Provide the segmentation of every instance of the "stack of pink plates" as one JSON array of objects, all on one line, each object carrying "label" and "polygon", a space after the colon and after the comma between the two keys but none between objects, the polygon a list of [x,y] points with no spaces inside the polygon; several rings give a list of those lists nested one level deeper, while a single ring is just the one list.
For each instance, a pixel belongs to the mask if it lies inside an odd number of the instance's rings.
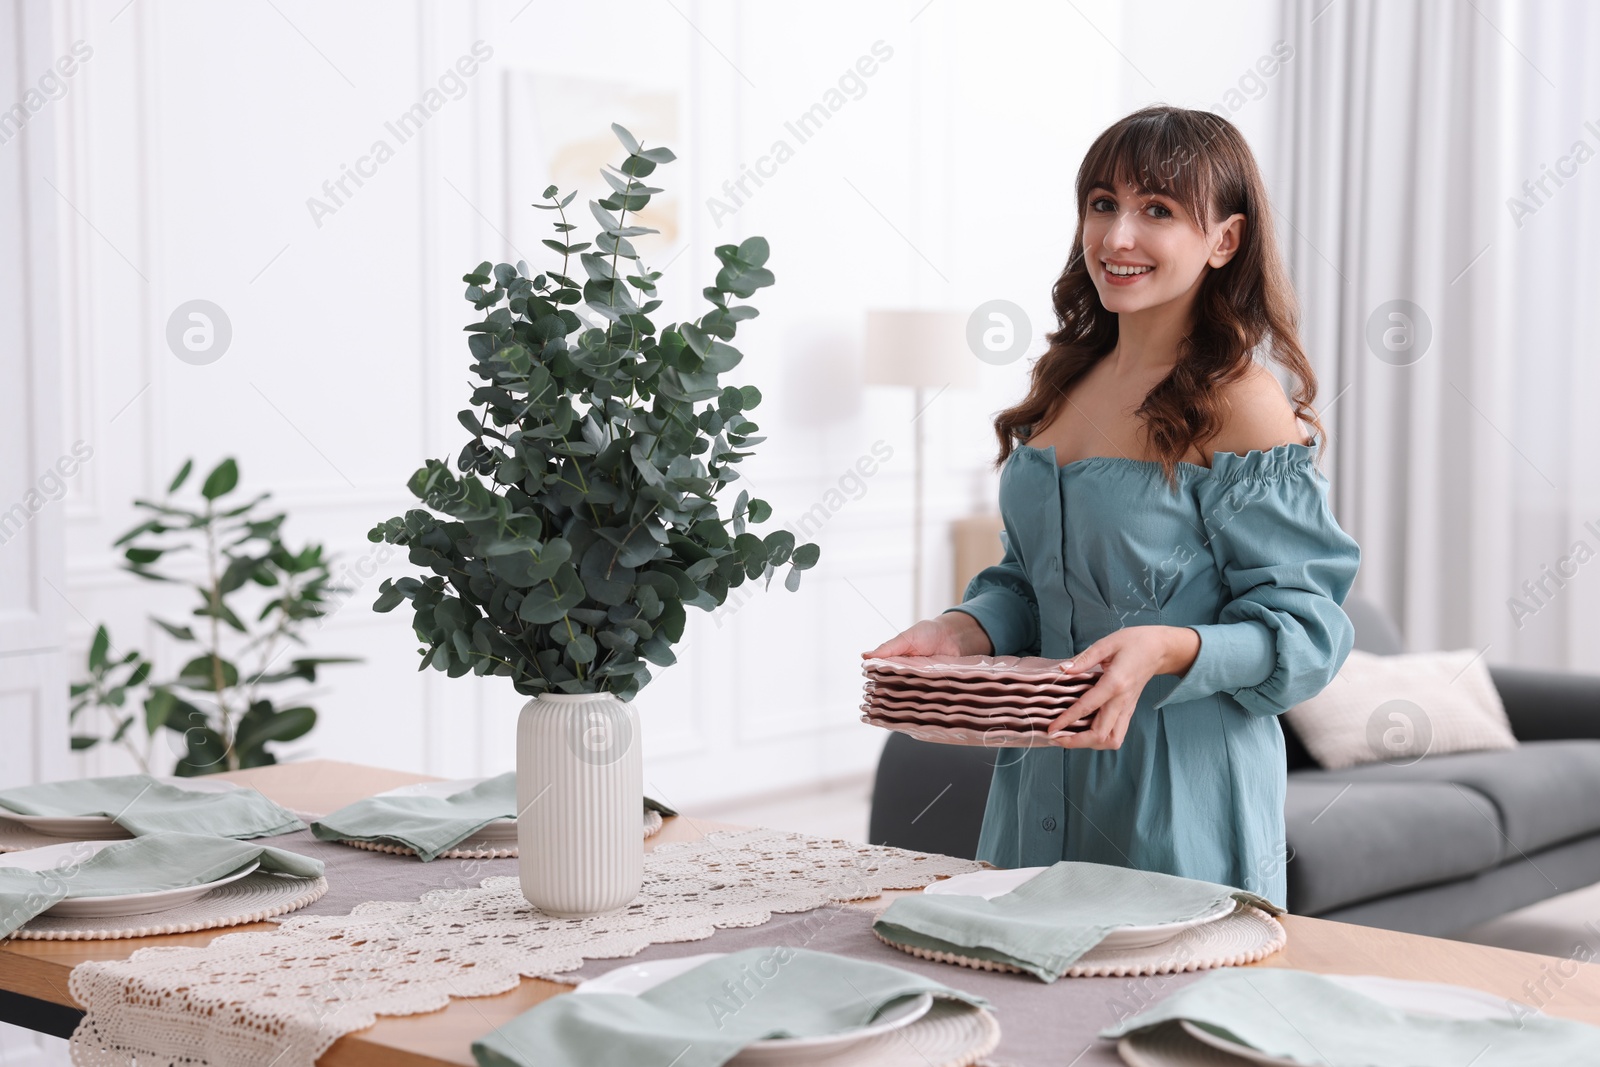
[{"label": "stack of pink plates", "polygon": [[[997,747],[1037,744],[1046,740],[1048,726],[1086,692],[1101,672],[1101,668],[1068,674],[1060,671],[1061,660],[1033,657],[1001,656],[971,656],[963,657],[890,657],[865,660],[862,669],[866,677],[862,721],[934,742]],[[1082,730],[1087,723],[1068,728]]]}]

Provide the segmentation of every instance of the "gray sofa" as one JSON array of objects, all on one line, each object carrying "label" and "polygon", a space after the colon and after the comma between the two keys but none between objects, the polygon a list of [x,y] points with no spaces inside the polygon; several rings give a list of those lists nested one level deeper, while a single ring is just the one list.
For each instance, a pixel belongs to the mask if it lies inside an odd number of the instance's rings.
[{"label": "gray sofa", "polygon": [[[1376,763],[1334,772],[1317,767],[1289,728],[1285,730],[1289,770],[1286,806],[1288,905],[1293,913],[1445,937],[1503,913],[1600,881],[1600,675],[1490,667],[1492,677],[1521,745],[1516,750],[1426,757],[1407,767]],[[891,733],[879,760],[869,831],[871,842],[969,857],[974,856],[995,752],[919,741]],[[1394,624],[1373,603],[1352,595],[1343,606],[1356,628],[1355,647],[1380,655],[1404,651]],[[937,799],[938,818],[922,817]]]},{"label": "gray sofa", "polygon": [[[1410,932],[1445,936],[1517,908],[1600,881],[1600,676],[1490,666],[1490,673],[1521,745],[1515,750],[1429,756],[1405,767],[1376,763],[1335,771],[1318,769],[1290,730],[1285,730],[1290,772],[1285,818],[1291,859],[1288,866],[1289,906],[1298,913]],[[1381,655],[1404,651],[1394,624],[1369,601],[1351,596],[1344,606],[1356,628],[1356,647]]]}]

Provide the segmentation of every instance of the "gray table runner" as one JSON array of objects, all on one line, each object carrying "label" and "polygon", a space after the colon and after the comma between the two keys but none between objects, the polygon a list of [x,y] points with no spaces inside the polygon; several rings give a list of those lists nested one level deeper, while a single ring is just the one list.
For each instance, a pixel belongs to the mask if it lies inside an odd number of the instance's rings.
[{"label": "gray table runner", "polygon": [[1002,974],[922,960],[883,944],[870,931],[878,906],[829,906],[802,913],[775,916],[771,922],[758,927],[720,930],[701,941],[653,945],[626,959],[590,960],[566,976],[575,983],[629,963],[714,952],[734,952],[760,945],[786,945],[882,963],[924,975],[991,1001],[1002,1035],[998,1048],[982,1063],[998,1067],[1124,1067],[1113,1042],[1096,1037],[1098,1030],[1130,1017],[1197,979],[1200,973],[1128,978],[1063,978],[1049,985],[1028,974]]},{"label": "gray table runner", "polygon": [[[788,945],[882,963],[912,971],[990,1000],[1003,1032],[999,1047],[984,1063],[999,1067],[1120,1067],[1113,1042],[1096,1037],[1097,1031],[1139,1012],[1198,978],[1198,974],[1119,978],[1064,978],[1048,985],[1029,975],[999,974],[921,960],[882,944],[870,931],[873,920],[884,904],[860,906],[828,906],[807,912],[778,915],[760,927],[718,930],[704,940],[653,945],[628,958],[590,960],[567,976],[574,983],[606,972],[626,963],[715,952],[734,952],[760,945]],[[415,900],[431,889],[475,886],[488,877],[517,875],[518,860],[460,860],[441,858],[425,864],[413,857],[373,852],[315,839],[308,830],[269,839],[272,846],[323,860],[331,889],[321,900],[290,915],[344,915],[360,902]]]},{"label": "gray table runner", "polygon": [[441,857],[426,863],[413,856],[382,853],[316,839],[309,830],[263,839],[272,846],[322,860],[330,890],[319,900],[284,917],[318,915],[347,915],[359,903],[374,901],[415,901],[432,889],[477,887],[487,877],[518,875],[517,859],[453,859]]}]

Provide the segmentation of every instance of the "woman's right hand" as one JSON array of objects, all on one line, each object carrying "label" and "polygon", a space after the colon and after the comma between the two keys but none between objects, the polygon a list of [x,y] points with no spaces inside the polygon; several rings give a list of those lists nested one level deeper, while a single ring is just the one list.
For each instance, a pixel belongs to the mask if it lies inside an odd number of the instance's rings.
[{"label": "woman's right hand", "polygon": [[964,656],[993,654],[991,638],[973,616],[961,611],[949,611],[933,619],[920,621],[870,651],[862,653],[863,659],[895,656]]}]

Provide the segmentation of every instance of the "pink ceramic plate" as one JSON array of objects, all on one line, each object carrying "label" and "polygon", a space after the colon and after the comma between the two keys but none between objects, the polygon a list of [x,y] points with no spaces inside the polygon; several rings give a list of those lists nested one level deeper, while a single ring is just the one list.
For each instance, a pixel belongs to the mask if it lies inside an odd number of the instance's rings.
[{"label": "pink ceramic plate", "polygon": [[1070,711],[1072,704],[1050,707],[1035,705],[1020,705],[977,707],[929,702],[885,702],[869,697],[861,706],[888,717],[905,718],[958,715],[983,720],[999,718],[1017,718],[1038,722],[1049,722]]},{"label": "pink ceramic plate", "polygon": [[892,701],[901,704],[933,704],[939,707],[1029,707],[1064,707],[1068,704],[1076,704],[1084,693],[919,693],[913,689],[887,689],[869,685],[861,691],[869,701]]},{"label": "pink ceramic plate", "polygon": [[907,734],[917,739],[937,743],[993,748],[1004,747],[1041,747],[1051,744],[1043,731],[1024,731],[931,726],[892,722],[863,715],[861,720],[875,726]]},{"label": "pink ceramic plate", "polygon": [[938,657],[915,657],[905,656],[868,659],[863,662],[863,669],[870,674],[880,673],[939,678],[965,678],[977,680],[1042,681],[1091,676],[1100,673],[1099,669],[1068,674],[1059,670],[1062,660],[1037,657],[996,656]]},{"label": "pink ceramic plate", "polygon": [[1017,698],[1030,696],[1049,697],[1074,696],[1092,688],[1093,682],[1066,683],[1030,682],[1002,683],[990,681],[982,682],[952,679],[913,679],[908,676],[868,676],[864,684],[865,689],[910,695],[917,694],[944,696]]},{"label": "pink ceramic plate", "polygon": [[1037,718],[1055,718],[1077,701],[1050,702],[1038,701],[1014,701],[1006,704],[976,705],[957,700],[905,700],[868,693],[866,702],[874,707],[909,713],[930,712],[964,714],[982,717],[1006,714]]},{"label": "pink ceramic plate", "polygon": [[980,706],[997,704],[1054,706],[1074,702],[1088,692],[1089,687],[1066,688],[1052,687],[996,689],[982,691],[948,688],[919,689],[894,686],[876,685],[870,682],[863,685],[863,692],[869,697],[879,696],[891,699],[923,701]]},{"label": "pink ceramic plate", "polygon": [[[1031,718],[1016,716],[982,716],[951,714],[888,712],[870,705],[862,705],[862,710],[874,719],[892,723],[911,725],[942,726],[983,729],[1017,730],[1021,731],[1046,730],[1055,718]],[[1080,729],[1085,727],[1071,726],[1066,729]]]}]

